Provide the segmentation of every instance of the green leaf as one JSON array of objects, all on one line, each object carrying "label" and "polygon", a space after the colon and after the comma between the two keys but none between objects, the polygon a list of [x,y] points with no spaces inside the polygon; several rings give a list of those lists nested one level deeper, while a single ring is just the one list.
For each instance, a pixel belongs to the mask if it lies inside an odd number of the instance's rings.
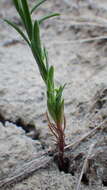
[{"label": "green leaf", "polygon": [[64,113],[64,99],[62,99],[62,93],[64,89],[65,85],[61,86],[60,85],[59,89],[56,90],[56,101],[55,99],[56,104],[55,113],[56,111],[57,122],[60,122],[61,123],[63,119]]},{"label": "green leaf", "polygon": [[[61,86],[57,89],[52,88],[52,81],[51,81],[53,77],[53,70],[52,68],[48,71],[50,71],[48,75],[48,83],[47,87],[48,85],[47,98],[48,100],[47,101],[48,109],[51,116],[56,123],[58,123],[62,124],[64,117],[64,99],[62,99],[62,93],[65,86],[66,85],[62,86]],[[54,82],[54,79],[53,80]]]},{"label": "green leaf", "polygon": [[56,98],[57,104],[59,104],[61,100],[62,94],[63,91],[66,84],[65,83],[62,87],[61,85],[57,91]]},{"label": "green leaf", "polygon": [[32,52],[35,59],[38,65],[40,73],[42,77],[42,78],[46,84],[47,78],[47,72],[44,64],[42,60],[40,55],[39,54],[37,49],[35,49],[35,45],[33,41],[31,44],[31,46]]},{"label": "green leaf", "polygon": [[42,58],[41,60],[42,56],[42,51],[40,37],[40,33],[39,24],[37,20],[34,22],[34,23],[32,35],[32,39],[31,42],[32,46],[32,50],[33,54],[36,59],[38,66],[41,67],[43,63],[42,62]]},{"label": "green leaf", "polygon": [[43,48],[45,61],[47,73],[48,73],[49,68],[48,59],[48,53],[45,47]]},{"label": "green leaf", "polygon": [[50,94],[47,98],[47,104],[49,113],[52,118],[55,122],[57,121],[55,109],[55,104],[54,97],[49,93]]},{"label": "green leaf", "polygon": [[47,0],[40,0],[31,10],[31,14],[43,3]]},{"label": "green leaf", "polygon": [[20,16],[24,24],[25,24],[25,21],[23,13],[21,1],[19,0],[13,0],[13,4],[14,4],[16,9]]},{"label": "green leaf", "polygon": [[29,41],[25,35],[20,29],[21,28],[17,27],[17,25],[6,19],[4,19],[4,21],[14,28],[22,37],[28,44],[30,47],[30,42]]},{"label": "green leaf", "polygon": [[33,34],[32,38],[35,44],[35,48],[37,48],[39,54],[42,56],[42,50],[40,36],[40,32],[39,23],[36,19],[34,23]]},{"label": "green leaf", "polygon": [[52,13],[54,14],[50,14],[40,19],[39,21],[40,25],[43,21],[48,19],[52,17],[59,16],[61,15],[58,13]]},{"label": "green leaf", "polygon": [[57,118],[58,122],[60,122],[62,124],[64,117],[64,98],[61,102],[60,106],[59,104],[59,109],[57,111]]},{"label": "green leaf", "polygon": [[34,24],[32,36],[32,42],[31,40],[33,54],[39,67],[39,69],[43,79],[45,82],[46,84],[47,78],[47,71],[46,67],[44,63],[43,56],[43,52],[41,51],[43,51],[41,46],[40,33],[39,24],[37,20],[36,20]]},{"label": "green leaf", "polygon": [[50,83],[51,89],[52,90],[54,90],[54,67],[52,65],[49,70],[48,79]]},{"label": "green leaf", "polygon": [[22,5],[22,6],[24,17],[26,30],[28,34],[30,41],[32,38],[32,30],[33,24],[32,26],[32,21],[29,9],[28,5],[27,0],[23,0],[21,1]]},{"label": "green leaf", "polygon": [[18,0],[13,0],[14,6],[15,4],[16,9],[20,15],[20,11],[19,2]]}]

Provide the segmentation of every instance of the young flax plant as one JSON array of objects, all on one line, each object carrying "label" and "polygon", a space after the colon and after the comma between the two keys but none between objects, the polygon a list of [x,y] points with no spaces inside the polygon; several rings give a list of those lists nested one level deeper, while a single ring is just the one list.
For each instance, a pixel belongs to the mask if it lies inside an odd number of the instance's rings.
[{"label": "young flax plant", "polygon": [[[25,33],[14,23],[6,19],[3,20],[13,27],[22,37],[26,42],[30,48],[38,66],[41,76],[46,86],[47,94],[47,105],[48,111],[47,116],[48,124],[49,128],[54,136],[55,136],[58,149],[58,160],[59,168],[64,171],[64,154],[65,138],[64,131],[66,126],[66,122],[64,114],[64,100],[62,97],[62,95],[65,85],[61,86],[58,87],[60,88],[56,88],[54,80],[54,67],[49,65],[48,60],[48,54],[46,48],[42,45],[40,33],[40,26],[45,20],[55,16],[59,16],[59,14],[57,13],[52,14],[44,16],[43,18],[33,21],[32,17],[32,13],[43,3],[47,0],[40,0],[30,11],[27,0],[13,0],[13,3],[20,17],[22,23],[25,29]],[[50,116],[53,121],[52,123],[50,120]]]}]

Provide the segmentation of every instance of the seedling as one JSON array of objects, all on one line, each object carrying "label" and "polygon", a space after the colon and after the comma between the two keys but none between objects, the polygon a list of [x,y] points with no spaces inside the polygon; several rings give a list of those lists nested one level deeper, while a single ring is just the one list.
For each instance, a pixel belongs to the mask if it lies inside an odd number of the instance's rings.
[{"label": "seedling", "polygon": [[46,49],[43,45],[41,41],[40,30],[40,26],[45,20],[55,16],[59,16],[59,14],[57,13],[47,15],[37,20],[33,21],[32,17],[32,13],[43,3],[47,0],[42,0],[38,1],[36,5],[30,10],[27,0],[13,0],[14,5],[20,17],[22,23],[25,29],[25,33],[14,23],[6,19],[5,20],[8,24],[12,26],[22,37],[26,42],[30,48],[38,66],[40,73],[41,76],[46,86],[47,96],[47,103],[48,113],[46,113],[48,122],[48,126],[54,136],[56,140],[58,151],[58,162],[60,170],[64,170],[64,154],[65,138],[64,131],[66,127],[66,120],[64,114],[64,100],[62,97],[62,95],[65,85],[57,87],[55,86],[54,77],[54,67],[48,63],[48,54]]}]

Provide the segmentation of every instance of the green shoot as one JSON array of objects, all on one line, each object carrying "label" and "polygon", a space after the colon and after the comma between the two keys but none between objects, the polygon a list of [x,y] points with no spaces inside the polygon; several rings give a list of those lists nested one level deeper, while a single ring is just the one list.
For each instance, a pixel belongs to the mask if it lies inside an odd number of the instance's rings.
[{"label": "green shoot", "polygon": [[[53,135],[55,136],[59,154],[58,159],[59,157],[59,166],[62,171],[64,168],[64,154],[65,138],[64,131],[66,126],[66,122],[64,114],[64,100],[62,97],[62,95],[65,85],[61,86],[58,87],[60,88],[56,88],[54,80],[54,67],[49,65],[48,60],[48,54],[46,48],[42,46],[40,31],[40,24],[45,21],[45,20],[55,16],[59,16],[59,14],[57,13],[53,13],[49,15],[47,15],[37,20],[33,21],[32,17],[32,13],[43,3],[47,0],[42,0],[38,1],[34,7],[30,10],[27,0],[13,0],[14,5],[19,15],[26,32],[26,34],[15,24],[6,19],[3,20],[6,22],[16,30],[27,43],[31,49],[33,55],[35,59],[39,69],[42,78],[46,86],[47,96],[47,105],[48,111],[47,115],[48,125]],[[50,120],[50,116],[52,120],[53,120],[53,124]]]}]

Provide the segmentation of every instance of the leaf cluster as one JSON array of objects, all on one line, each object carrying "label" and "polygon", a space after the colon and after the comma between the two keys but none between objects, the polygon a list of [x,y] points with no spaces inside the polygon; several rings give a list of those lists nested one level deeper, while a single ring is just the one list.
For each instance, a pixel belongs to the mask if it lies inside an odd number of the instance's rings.
[{"label": "leaf cluster", "polygon": [[22,23],[25,29],[25,32],[24,32],[14,23],[6,19],[4,19],[5,21],[6,22],[14,28],[22,37],[27,43],[31,49],[32,52],[37,64],[41,75],[46,85],[47,89],[47,105],[49,113],[56,124],[58,123],[62,124],[64,115],[64,100],[62,97],[62,93],[65,85],[60,87],[56,89],[55,87],[54,80],[54,68],[53,66],[49,66],[48,59],[48,54],[46,48],[44,47],[43,46],[41,42],[40,29],[40,24],[44,22],[45,20],[55,16],[59,16],[59,14],[57,13],[53,13],[45,16],[37,20],[37,18],[34,22],[32,18],[32,13],[42,4],[47,0],[43,0],[37,1],[36,5],[30,10],[27,0],[13,0],[13,2],[18,13],[20,17]]}]

